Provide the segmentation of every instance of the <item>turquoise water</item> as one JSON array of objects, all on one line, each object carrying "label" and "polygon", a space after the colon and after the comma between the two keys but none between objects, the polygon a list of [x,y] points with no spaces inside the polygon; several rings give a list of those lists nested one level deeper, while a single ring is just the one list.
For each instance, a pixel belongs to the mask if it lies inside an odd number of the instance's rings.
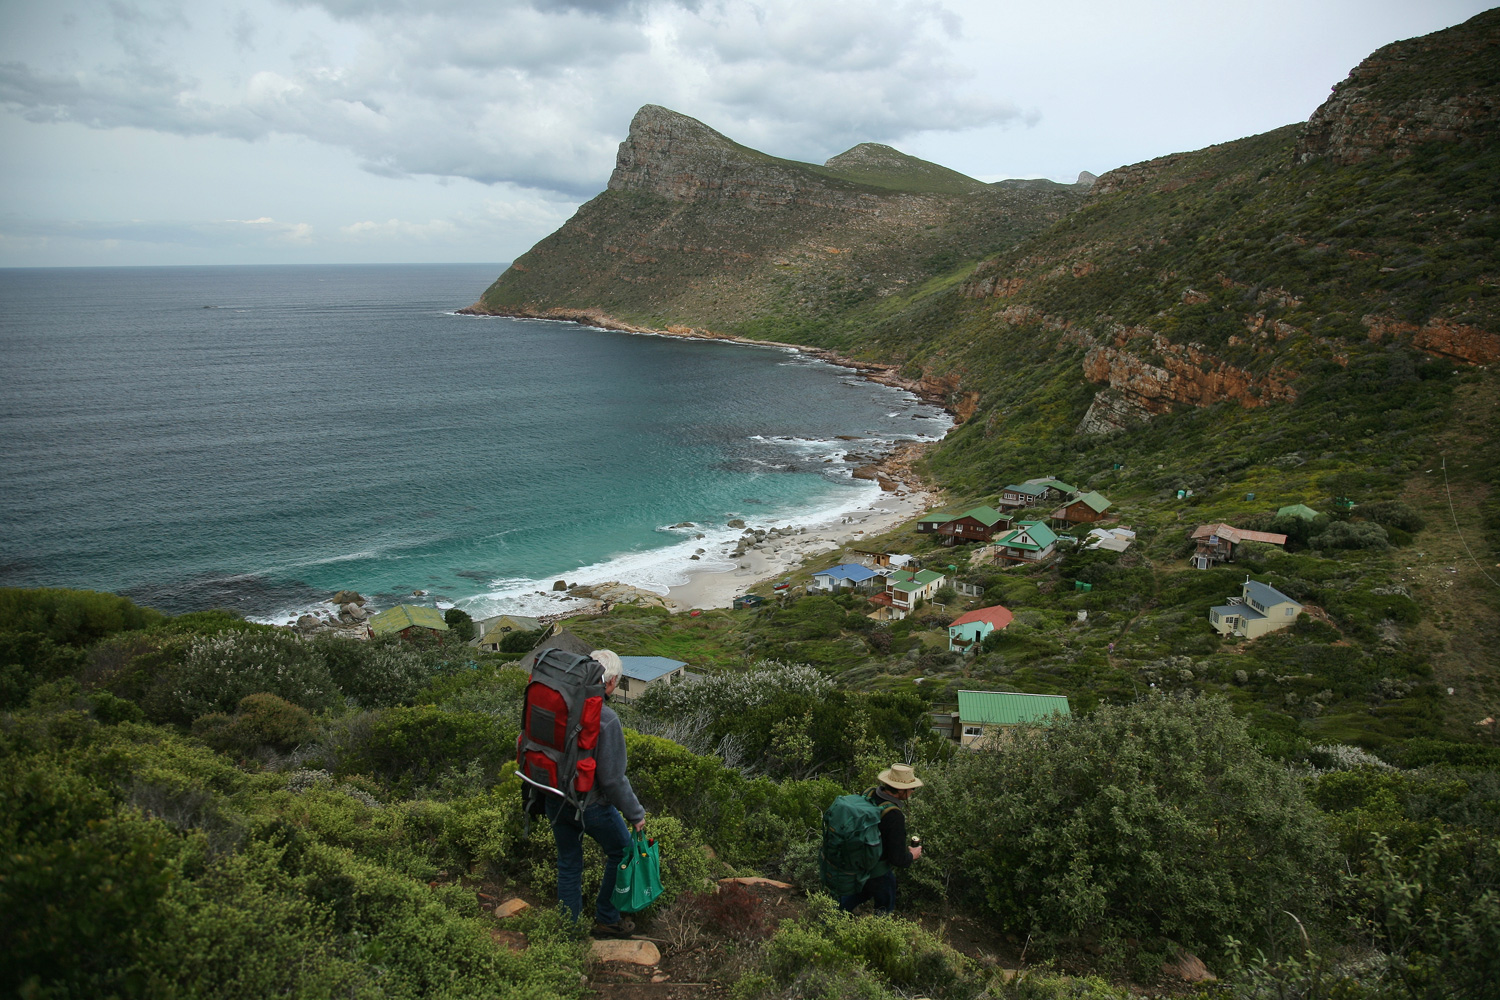
[{"label": "turquoise water", "polygon": [[715,566],[733,517],[755,524],[810,523],[868,503],[879,491],[849,472],[897,441],[941,436],[949,422],[935,407],[792,351],[609,332],[571,324],[457,316],[499,271],[495,265],[56,269],[0,271],[0,342],[6,361],[0,380],[0,585],[110,589],[171,613],[219,605],[265,620],[282,620],[348,587],[386,607],[421,589],[429,601],[458,604],[477,614],[550,610],[540,591],[555,581],[619,580],[663,592],[693,567]]}]

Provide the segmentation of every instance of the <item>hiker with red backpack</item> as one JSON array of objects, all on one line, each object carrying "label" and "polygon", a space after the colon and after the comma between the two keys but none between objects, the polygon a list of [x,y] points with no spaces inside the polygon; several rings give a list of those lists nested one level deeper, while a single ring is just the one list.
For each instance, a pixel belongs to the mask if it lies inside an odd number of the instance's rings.
[{"label": "hiker with red backpack", "polygon": [[624,667],[615,652],[601,648],[585,656],[549,649],[536,663],[527,690],[519,752],[529,814],[547,814],[554,835],[558,862],[558,898],[576,921],[582,910],[583,836],[589,835],[605,853],[603,875],[594,910],[593,937],[627,937],[635,931],[634,921],[622,915],[614,902],[616,875],[632,842],[627,823],[638,832],[645,828],[645,812],[626,775],[626,747],[619,717],[603,701],[615,690]]},{"label": "hiker with red backpack", "polygon": [[895,763],[877,776],[879,784],[862,795],[847,795],[836,798],[824,815],[824,840],[819,864],[825,885],[838,898],[840,909],[850,913],[867,900],[873,900],[875,913],[893,913],[897,887],[895,869],[908,867],[923,854],[917,837],[908,842],[903,805],[923,783],[908,764]]}]

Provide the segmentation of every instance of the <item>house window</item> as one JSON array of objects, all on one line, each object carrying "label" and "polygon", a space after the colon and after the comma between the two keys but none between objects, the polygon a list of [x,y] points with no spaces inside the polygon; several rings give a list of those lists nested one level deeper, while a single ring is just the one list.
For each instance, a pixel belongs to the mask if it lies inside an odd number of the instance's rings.
[{"label": "house window", "polygon": [[967,725],[963,727],[963,736],[983,736],[983,727],[979,726]]},{"label": "house window", "polygon": [[1293,616],[1295,612],[1295,609],[1291,607],[1287,607],[1285,610],[1285,616]]}]

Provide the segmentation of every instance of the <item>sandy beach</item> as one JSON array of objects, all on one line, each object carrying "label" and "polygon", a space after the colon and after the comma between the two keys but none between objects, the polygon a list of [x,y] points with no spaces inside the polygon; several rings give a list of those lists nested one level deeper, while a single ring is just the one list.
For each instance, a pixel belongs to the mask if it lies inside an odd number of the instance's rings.
[{"label": "sandy beach", "polygon": [[863,538],[883,533],[928,511],[936,501],[934,493],[926,485],[915,481],[907,469],[883,464],[880,479],[884,491],[875,501],[829,522],[805,526],[793,534],[769,535],[735,559],[733,569],[708,569],[692,573],[688,584],[670,588],[665,603],[676,611],[730,607],[733,599],[758,582],[780,578],[801,567],[805,561],[825,556],[819,562],[835,565],[846,550],[859,549]]}]

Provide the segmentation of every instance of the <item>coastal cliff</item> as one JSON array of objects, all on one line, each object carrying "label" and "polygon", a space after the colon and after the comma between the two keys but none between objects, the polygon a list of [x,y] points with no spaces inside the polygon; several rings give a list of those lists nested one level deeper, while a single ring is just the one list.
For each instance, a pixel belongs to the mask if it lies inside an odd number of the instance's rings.
[{"label": "coastal cliff", "polygon": [[837,326],[844,318],[904,300],[928,281],[1047,227],[1082,202],[1087,186],[1045,182],[986,184],[879,144],[863,143],[819,165],[778,158],[740,145],[697,120],[650,104],[635,114],[605,191],[579,209],[573,218],[514,262],[468,311],[477,313],[562,318],[586,312],[607,318],[609,326],[682,330],[835,347],[817,333]]}]

